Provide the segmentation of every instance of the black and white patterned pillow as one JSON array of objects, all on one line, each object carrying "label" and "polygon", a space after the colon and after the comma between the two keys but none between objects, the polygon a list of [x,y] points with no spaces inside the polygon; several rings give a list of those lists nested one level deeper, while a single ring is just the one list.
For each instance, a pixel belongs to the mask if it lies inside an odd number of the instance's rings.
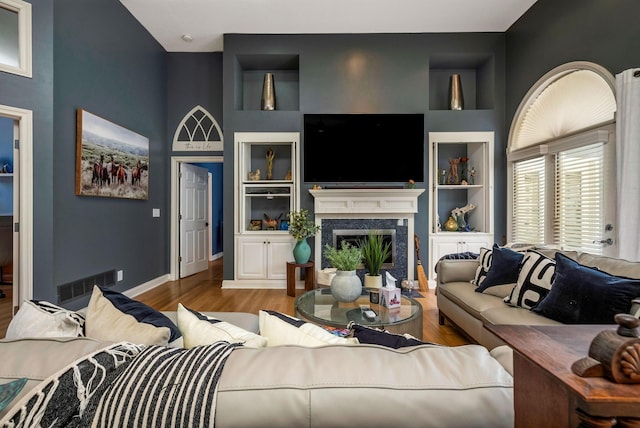
[{"label": "black and white patterned pillow", "polygon": [[478,258],[479,262],[479,266],[476,270],[475,279],[471,282],[478,287],[482,285],[482,283],[486,277],[491,265],[492,257],[492,249],[485,248],[480,248],[480,253]]},{"label": "black and white patterned pillow", "polygon": [[508,305],[527,309],[531,309],[547,295],[552,286],[553,280],[555,273],[555,261],[536,251],[528,251],[525,256],[523,263],[516,285],[508,296],[504,300]]}]

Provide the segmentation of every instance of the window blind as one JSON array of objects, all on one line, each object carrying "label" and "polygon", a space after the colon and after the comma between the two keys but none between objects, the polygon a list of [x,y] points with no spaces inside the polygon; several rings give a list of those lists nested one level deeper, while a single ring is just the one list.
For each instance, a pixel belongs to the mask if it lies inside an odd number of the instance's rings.
[{"label": "window blind", "polygon": [[512,240],[515,242],[537,244],[544,243],[545,197],[545,158],[541,156],[536,158],[515,162],[513,164],[513,201],[512,224]]},{"label": "window blind", "polygon": [[555,244],[566,250],[578,250],[596,254],[602,254],[602,245],[596,242],[601,239],[604,228],[604,211],[602,202],[604,189],[604,148],[602,142],[585,146],[558,152],[555,157],[555,188],[554,205],[555,209],[553,224]]}]

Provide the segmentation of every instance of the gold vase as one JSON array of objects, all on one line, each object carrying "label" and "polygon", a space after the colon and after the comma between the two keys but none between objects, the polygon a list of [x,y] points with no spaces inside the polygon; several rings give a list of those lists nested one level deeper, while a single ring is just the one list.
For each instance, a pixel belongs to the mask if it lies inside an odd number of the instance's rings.
[{"label": "gold vase", "polygon": [[263,81],[262,97],[261,102],[261,110],[275,110],[276,106],[274,78],[272,73],[265,73]]},{"label": "gold vase", "polygon": [[444,227],[446,231],[457,231],[458,229],[458,224],[456,220],[451,216],[450,216],[446,222],[445,221]]},{"label": "gold vase", "polygon": [[449,110],[464,110],[464,100],[462,91],[462,87],[460,75],[455,73],[450,76],[449,93]]}]

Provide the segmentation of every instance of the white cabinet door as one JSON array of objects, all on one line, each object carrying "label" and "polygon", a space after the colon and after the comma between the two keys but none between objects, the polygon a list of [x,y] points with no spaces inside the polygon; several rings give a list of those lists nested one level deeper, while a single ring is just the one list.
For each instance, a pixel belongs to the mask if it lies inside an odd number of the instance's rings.
[{"label": "white cabinet door", "polygon": [[237,237],[236,243],[238,248],[237,255],[237,275],[238,279],[247,280],[286,280],[286,262],[293,260],[293,238],[289,236],[278,236],[260,235],[262,236]]},{"label": "white cabinet door", "polygon": [[453,232],[440,234],[430,239],[429,270],[430,278],[436,278],[435,267],[440,258],[448,254],[460,253],[469,251],[470,252],[479,253],[481,247],[491,248],[493,240],[492,235],[475,233],[458,233]]},{"label": "white cabinet door", "polygon": [[267,237],[238,237],[236,242],[237,248],[237,257],[236,261],[237,267],[237,275],[238,279],[266,279],[267,275]]},{"label": "white cabinet door", "polygon": [[268,239],[267,250],[268,257],[267,264],[267,279],[286,279],[286,263],[293,260],[293,239],[290,237],[274,237]]}]

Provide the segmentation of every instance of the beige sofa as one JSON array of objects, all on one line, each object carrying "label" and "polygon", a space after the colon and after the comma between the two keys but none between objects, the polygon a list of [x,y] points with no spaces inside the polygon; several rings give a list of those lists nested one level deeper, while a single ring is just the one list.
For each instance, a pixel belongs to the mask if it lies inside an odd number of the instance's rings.
[{"label": "beige sofa", "polygon": [[[550,325],[562,323],[537,314],[530,310],[506,305],[503,299],[513,290],[514,284],[499,285],[492,287],[483,293],[475,292],[476,287],[473,283],[479,264],[479,260],[452,260],[442,259],[437,264],[437,286],[436,291],[440,325],[448,321],[456,326],[477,343],[491,349],[505,344],[485,328],[487,324]],[[565,255],[583,265],[597,268],[610,274],[630,278],[640,278],[640,262],[630,262],[625,260],[594,255],[589,253],[563,252]],[[637,317],[640,313],[640,300],[634,299],[631,306],[631,313]],[[556,250],[536,250],[553,259]]]},{"label": "beige sofa", "polygon": [[[310,347],[287,345],[259,348],[238,347],[231,352],[223,368],[215,401],[215,422],[217,427],[258,426],[283,427],[337,427],[359,425],[374,427],[398,426],[443,427],[513,427],[513,382],[510,373],[510,354],[501,350],[490,352],[478,345],[451,347],[432,345],[419,345],[396,350],[378,345],[357,344]],[[0,384],[25,376],[30,380],[21,394],[0,416],[0,420],[27,399],[31,391],[55,373],[61,371],[82,357],[110,344],[83,337],[0,340]],[[246,328],[257,327],[257,316],[252,314],[205,314],[240,324]],[[175,313],[164,313],[175,320]]]}]

